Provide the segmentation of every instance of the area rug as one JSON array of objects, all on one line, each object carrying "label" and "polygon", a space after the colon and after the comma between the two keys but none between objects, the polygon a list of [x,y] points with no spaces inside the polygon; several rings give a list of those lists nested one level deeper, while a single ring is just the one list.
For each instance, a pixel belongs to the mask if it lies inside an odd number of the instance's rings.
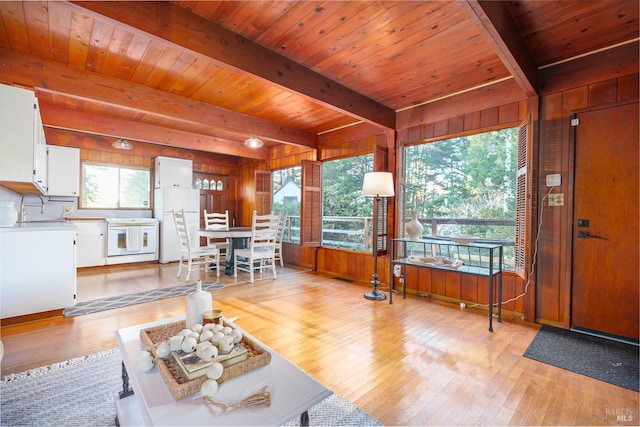
[{"label": "area rug", "polygon": [[[156,289],[134,293],[93,300],[79,303],[71,307],[65,308],[64,313],[64,317],[70,317],[79,316],[102,311],[115,309],[128,306],[169,298],[181,296],[190,294],[196,290],[196,283],[191,283],[172,287]],[[202,283],[202,290],[209,291],[227,287],[218,281],[211,281]]]},{"label": "area rug", "polygon": [[545,325],[543,325],[524,354],[525,357],[606,382],[638,392],[640,387],[639,368],[639,347],[634,345]]},{"label": "area rug", "polygon": [[[20,373],[4,376],[0,381],[0,426],[115,426],[115,407],[114,400],[116,393],[122,389],[121,370],[121,359],[117,348]],[[382,424],[338,395],[334,394],[309,410],[310,425],[325,426],[376,426]],[[299,417],[286,424],[288,427],[298,425]]]}]

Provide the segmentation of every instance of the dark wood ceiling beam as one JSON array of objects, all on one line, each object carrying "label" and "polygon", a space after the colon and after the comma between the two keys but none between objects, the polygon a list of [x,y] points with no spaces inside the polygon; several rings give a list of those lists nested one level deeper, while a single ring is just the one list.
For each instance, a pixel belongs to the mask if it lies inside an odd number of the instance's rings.
[{"label": "dark wood ceiling beam", "polygon": [[276,53],[167,1],[151,2],[108,2],[78,1],[72,3],[97,14],[96,18],[103,19],[108,18],[157,37],[162,40],[183,47],[224,65],[263,79],[328,107],[370,123],[389,129],[395,129],[395,111],[387,107]]},{"label": "dark wood ceiling beam", "polygon": [[99,103],[164,119],[207,128],[215,127],[247,137],[253,135],[276,142],[313,148],[317,147],[316,134],[284,126],[277,123],[224,109],[219,107],[143,86],[119,80],[106,78],[96,74],[67,67],[52,61],[45,61],[37,57],[0,48],[0,81],[10,84],[14,83],[91,102]]},{"label": "dark wood ceiling beam", "polygon": [[166,128],[149,124],[71,110],[45,103],[41,108],[42,119],[46,127],[104,136],[116,139],[123,138],[130,140],[205,152],[229,155],[262,160],[268,159],[268,149],[264,147],[259,149],[249,149],[236,142],[206,135]]},{"label": "dark wood ceiling beam", "polygon": [[460,0],[460,4],[480,30],[495,52],[500,58],[527,96],[537,96],[539,91],[537,66],[516,26],[505,2],[501,1],[469,0]]}]

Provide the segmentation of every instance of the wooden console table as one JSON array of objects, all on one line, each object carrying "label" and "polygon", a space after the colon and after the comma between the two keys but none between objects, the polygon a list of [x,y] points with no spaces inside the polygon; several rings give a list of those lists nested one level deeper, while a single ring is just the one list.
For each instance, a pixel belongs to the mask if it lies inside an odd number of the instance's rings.
[{"label": "wooden console table", "polygon": [[[420,268],[430,268],[475,275],[487,277],[489,284],[489,331],[493,332],[492,322],[494,301],[493,282],[495,276],[497,276],[497,320],[501,323],[502,293],[503,248],[501,244],[477,242],[465,244],[456,243],[446,239],[434,238],[422,239],[397,238],[391,239],[389,255],[390,263],[390,271],[389,284],[392,289],[395,265],[401,266],[403,270],[403,276],[406,276],[406,266],[414,266]],[[414,252],[426,257],[442,256],[453,259],[461,250],[466,251],[471,250],[477,251],[480,257],[488,261],[488,266],[472,265],[465,264],[456,269],[444,266],[423,263],[411,262],[408,257]],[[403,299],[406,299],[406,280],[402,282],[403,294]],[[393,303],[393,292],[390,292],[389,304]]]}]

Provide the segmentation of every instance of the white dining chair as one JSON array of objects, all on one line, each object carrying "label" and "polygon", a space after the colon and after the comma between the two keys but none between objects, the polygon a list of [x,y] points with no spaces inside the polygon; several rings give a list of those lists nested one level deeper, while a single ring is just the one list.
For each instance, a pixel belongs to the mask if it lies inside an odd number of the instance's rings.
[{"label": "white dining chair", "polygon": [[276,240],[275,248],[274,261],[279,261],[281,267],[283,267],[282,244],[285,229],[288,216],[284,213],[280,213],[279,217],[278,230]]},{"label": "white dining chair", "polygon": [[220,260],[218,247],[212,246],[202,246],[193,243],[189,231],[189,227],[183,210],[177,211],[173,210],[172,212],[180,246],[180,257],[177,277],[181,276],[182,270],[186,262],[186,274],[185,281],[188,281],[192,270],[194,266],[199,266],[207,269],[215,267],[217,276],[220,277]]},{"label": "white dining chair", "polygon": [[[204,214],[205,230],[229,230],[229,215],[227,210],[223,213],[211,213],[204,209]],[[208,238],[207,241],[208,246],[214,246],[218,248],[220,256],[226,258],[227,257],[230,245],[230,239],[226,238],[223,239],[219,238]]]},{"label": "white dining chair", "polygon": [[274,279],[277,278],[275,264],[275,246],[277,235],[279,219],[279,215],[270,214],[266,215],[259,215],[254,209],[252,220],[251,238],[250,236],[248,247],[244,249],[235,249],[234,254],[234,277],[237,277],[238,270],[250,273],[250,282],[254,284],[254,273],[256,269],[262,271],[265,265],[271,264]]}]

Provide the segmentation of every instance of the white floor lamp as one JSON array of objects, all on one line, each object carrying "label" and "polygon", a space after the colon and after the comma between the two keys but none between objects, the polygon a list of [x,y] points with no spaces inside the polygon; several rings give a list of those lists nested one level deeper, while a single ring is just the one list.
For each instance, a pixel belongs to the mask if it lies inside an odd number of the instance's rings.
[{"label": "white floor lamp", "polygon": [[378,249],[377,245],[378,239],[378,232],[377,228],[380,215],[379,203],[382,197],[391,197],[395,195],[394,191],[393,178],[391,172],[372,172],[365,173],[362,194],[365,196],[374,196],[376,218],[374,218],[373,237],[374,271],[372,283],[373,287],[372,291],[364,294],[364,298],[372,300],[386,300],[386,295],[378,291],[378,287],[380,284],[377,272],[377,263]]}]

